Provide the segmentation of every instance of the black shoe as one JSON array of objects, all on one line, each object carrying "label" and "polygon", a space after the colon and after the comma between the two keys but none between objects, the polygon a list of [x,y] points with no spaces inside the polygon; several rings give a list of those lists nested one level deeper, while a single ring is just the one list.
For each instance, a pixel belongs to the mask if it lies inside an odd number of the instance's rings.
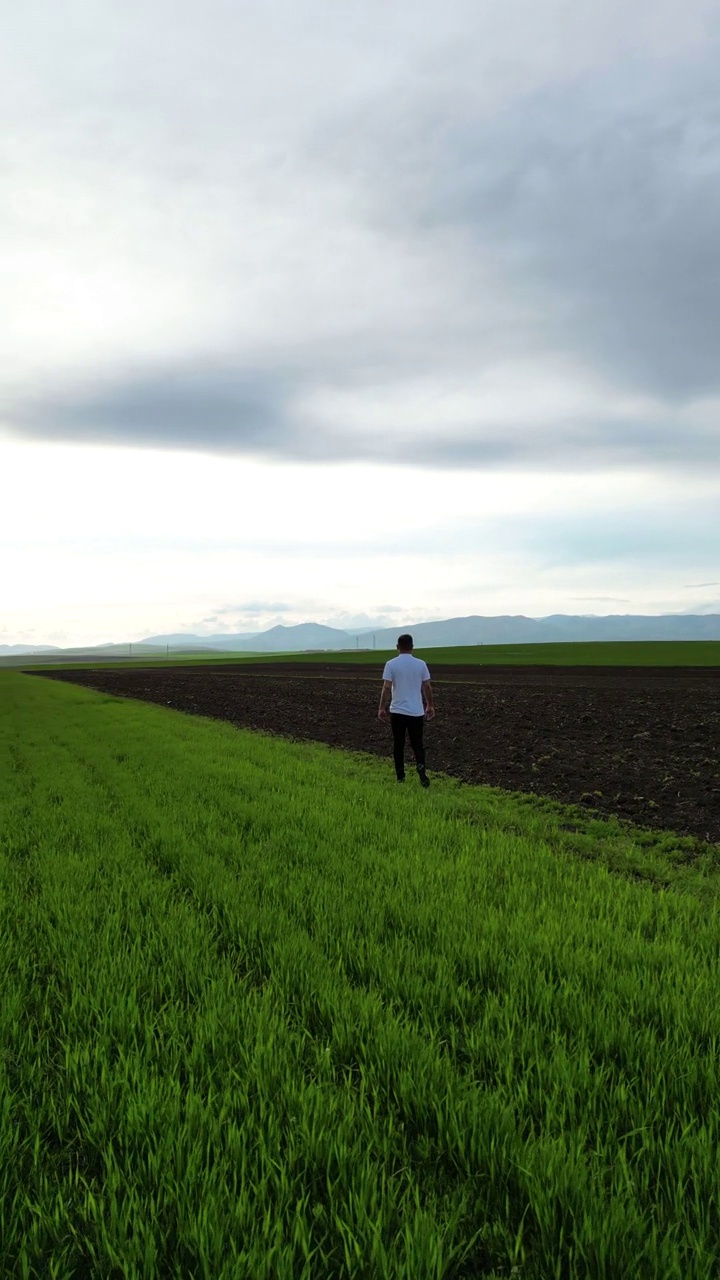
[{"label": "black shoe", "polygon": [[405,776],[404,774],[402,775],[398,775],[396,779],[398,783],[403,783],[405,780]]},{"label": "black shoe", "polygon": [[430,785],[430,781],[427,775],[424,767],[418,767],[417,770],[421,785],[425,788],[428,788]]}]

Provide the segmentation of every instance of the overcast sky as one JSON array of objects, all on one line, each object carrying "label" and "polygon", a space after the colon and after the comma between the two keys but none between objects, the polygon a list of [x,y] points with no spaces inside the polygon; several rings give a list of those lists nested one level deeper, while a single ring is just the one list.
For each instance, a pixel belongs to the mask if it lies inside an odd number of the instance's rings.
[{"label": "overcast sky", "polygon": [[15,7],[0,52],[0,284],[0,644],[102,642],[183,629],[207,634],[312,619],[356,626],[458,615],[720,611],[720,7],[717,0],[427,0],[426,4],[268,0],[263,3],[72,0],[62,6],[31,0]]}]

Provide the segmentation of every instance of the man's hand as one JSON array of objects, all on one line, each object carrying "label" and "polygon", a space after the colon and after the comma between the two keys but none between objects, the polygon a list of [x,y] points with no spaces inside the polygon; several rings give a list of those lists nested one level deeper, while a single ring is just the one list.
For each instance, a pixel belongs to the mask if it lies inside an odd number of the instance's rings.
[{"label": "man's hand", "polygon": [[384,679],[381,693],[378,714],[378,718],[383,721],[388,721],[388,708],[391,703],[392,691],[392,682]]},{"label": "man's hand", "polygon": [[425,716],[426,720],[431,721],[435,716],[435,710],[434,706],[428,706],[426,709]]}]

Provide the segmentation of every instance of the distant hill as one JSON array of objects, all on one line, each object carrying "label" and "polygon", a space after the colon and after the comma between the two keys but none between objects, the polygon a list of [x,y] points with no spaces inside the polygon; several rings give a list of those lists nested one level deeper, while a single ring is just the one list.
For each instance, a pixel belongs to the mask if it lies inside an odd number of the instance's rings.
[{"label": "distant hill", "polygon": [[363,648],[392,649],[402,631],[411,631],[417,648],[480,644],[500,644],[617,640],[720,640],[720,615],[632,615],[582,616],[557,614],[535,620],[522,615],[460,617],[434,622],[408,623],[393,627],[349,632],[315,623],[304,623],[293,626],[278,625],[264,632],[213,635],[204,637],[188,634],[149,637],[139,643],[148,644],[208,648],[240,652],[297,652],[314,649],[334,651],[358,647]]},{"label": "distant hill", "polygon": [[15,646],[2,644],[0,647],[0,657],[40,653],[63,652],[56,646],[31,646],[17,645]]},{"label": "distant hill", "polygon": [[[417,649],[468,645],[590,641],[720,640],[720,612],[715,614],[625,615],[587,616],[557,614],[535,619],[521,615],[461,617],[422,623],[409,622],[392,628],[363,629],[351,632],[311,622],[290,626],[278,625],[259,633],[239,633],[202,636],[190,633],[174,633],[149,637],[137,641],[82,648],[85,655],[107,658],[126,656],[162,656],[169,650],[174,653],[202,651],[271,653],[360,649],[394,650],[399,633],[410,631]],[[77,649],[62,649],[55,646],[0,646],[0,661],[33,655],[65,655],[77,653]]]},{"label": "distant hill", "polygon": [[563,639],[538,621],[518,615],[505,617],[470,617],[376,629],[350,632],[315,623],[305,623],[292,626],[278,625],[264,632],[214,635],[205,637],[189,634],[147,637],[140,643],[158,645],[162,644],[209,647],[232,651],[287,652],[315,649],[334,650],[354,648],[359,639],[361,648],[373,648],[385,648],[394,648],[399,634],[404,630],[411,630],[417,646],[466,645],[481,643],[499,643],[538,642]]},{"label": "distant hill", "polygon": [[406,630],[411,632],[416,647],[436,647],[484,644],[548,642],[562,638],[551,631],[542,620],[533,620],[522,615],[489,617],[474,616],[408,625],[400,628],[389,628],[374,632],[376,648],[394,648],[399,634]]},{"label": "distant hill", "polygon": [[559,640],[574,641],[715,640],[720,639],[720,614],[703,615],[664,615],[653,617],[641,615],[611,615],[604,617],[587,617],[568,615],[553,615],[541,620],[556,629]]},{"label": "distant hill", "polygon": [[189,634],[180,634],[148,637],[139,643],[159,645],[166,644],[220,649],[234,651],[284,652],[311,649],[339,649],[352,647],[355,642],[355,634],[351,635],[345,631],[315,623],[303,623],[293,626],[277,625],[267,631],[259,633],[228,633],[203,637]]},{"label": "distant hill", "polygon": [[151,645],[155,647],[180,646],[187,648],[221,648],[225,646],[219,642],[231,640],[235,648],[235,642],[251,638],[254,633],[233,633],[233,635],[211,636],[201,636],[191,633],[170,633],[149,637],[136,643],[144,645]]}]

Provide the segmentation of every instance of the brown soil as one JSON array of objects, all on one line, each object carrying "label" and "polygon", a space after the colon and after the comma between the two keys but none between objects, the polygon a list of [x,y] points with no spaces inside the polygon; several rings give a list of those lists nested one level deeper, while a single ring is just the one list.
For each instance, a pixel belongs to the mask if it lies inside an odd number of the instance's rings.
[{"label": "brown soil", "polygon": [[[441,771],[468,782],[539,794],[615,815],[647,827],[662,828],[720,843],[720,668],[496,667],[436,667],[432,668],[437,717],[425,727],[429,771]],[[393,778],[390,729],[376,718],[382,667],[329,663],[248,664],[148,669],[82,670],[41,673],[121,696],[132,697],[298,739],[320,741],[342,748],[372,752],[388,759],[389,780]]]}]

